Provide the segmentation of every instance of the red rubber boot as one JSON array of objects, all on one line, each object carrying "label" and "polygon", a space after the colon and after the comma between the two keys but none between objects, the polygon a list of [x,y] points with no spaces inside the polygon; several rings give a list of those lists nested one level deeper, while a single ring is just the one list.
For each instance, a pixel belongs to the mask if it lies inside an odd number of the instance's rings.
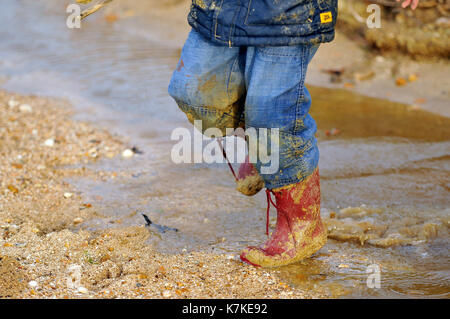
[{"label": "red rubber boot", "polygon": [[[316,169],[314,173],[302,182],[271,190],[267,190],[268,204],[266,230],[268,234],[268,216],[271,202],[277,209],[277,221],[276,228],[266,243],[259,247],[248,247],[242,251],[240,256],[241,260],[254,266],[271,267],[276,267],[286,265],[297,262],[310,256],[320,249],[327,242],[327,234],[320,216],[320,181],[318,169]],[[275,195],[276,204],[272,201],[271,192]]]}]

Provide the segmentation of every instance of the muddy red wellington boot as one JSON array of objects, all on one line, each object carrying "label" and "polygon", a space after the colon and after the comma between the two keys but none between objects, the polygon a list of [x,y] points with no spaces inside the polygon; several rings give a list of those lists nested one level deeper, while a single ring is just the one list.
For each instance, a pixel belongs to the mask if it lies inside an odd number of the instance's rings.
[{"label": "muddy red wellington boot", "polygon": [[243,194],[248,196],[252,196],[258,193],[262,189],[264,188],[264,182],[262,178],[254,166],[249,160],[248,154],[245,159],[245,162],[240,165],[237,176],[228,158],[225,151],[220,141],[218,141],[219,145],[222,150],[224,158],[226,159],[229,167],[236,181],[237,185],[236,189]]},{"label": "muddy red wellington boot", "polygon": [[[268,203],[267,213],[266,230],[268,235],[269,223],[269,212],[271,203],[277,210],[277,222],[275,230],[266,243],[258,247],[251,246],[243,250],[240,256],[241,260],[254,266],[269,267],[277,267],[297,262],[310,256],[319,250],[327,242],[327,233],[320,216],[320,181],[318,169],[316,169],[313,174],[302,182],[271,190],[266,190]],[[271,193],[274,194],[276,203],[272,201]]]}]

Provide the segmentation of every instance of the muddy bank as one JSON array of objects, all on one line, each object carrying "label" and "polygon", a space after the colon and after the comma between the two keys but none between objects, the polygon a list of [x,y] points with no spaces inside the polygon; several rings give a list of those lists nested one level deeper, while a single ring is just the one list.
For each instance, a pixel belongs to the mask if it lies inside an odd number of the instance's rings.
[{"label": "muddy bank", "polygon": [[381,22],[381,27],[369,29],[366,24],[366,20],[373,11],[367,14],[367,9],[368,3],[364,1],[342,0],[339,3],[339,22],[338,27],[341,31],[355,39],[366,43],[371,47],[378,50],[395,54],[405,54],[417,58],[442,58],[447,59],[450,55],[450,36],[449,27],[450,21],[448,18],[450,7],[447,1],[432,1],[422,0],[416,10],[404,10],[394,1],[375,1],[371,2],[380,4]]},{"label": "muddy bank", "polygon": [[[96,206],[83,200],[83,194],[75,191],[64,180],[69,177],[83,177],[96,180],[111,181],[117,178],[117,173],[111,171],[91,170],[84,168],[84,164],[109,159],[121,153],[124,147],[118,138],[92,125],[71,120],[71,112],[67,103],[31,96],[22,96],[0,92],[0,178],[0,298],[81,298],[113,298],[122,297],[145,298],[205,298],[209,297],[230,298],[305,298],[321,296],[291,287],[279,280],[275,274],[245,266],[234,260],[234,256],[187,252],[175,255],[165,255],[157,252],[146,242],[150,236],[159,236],[143,226],[123,227],[95,232],[77,231],[76,226],[92,218],[101,218]],[[74,164],[79,164],[77,168],[67,168]]]}]

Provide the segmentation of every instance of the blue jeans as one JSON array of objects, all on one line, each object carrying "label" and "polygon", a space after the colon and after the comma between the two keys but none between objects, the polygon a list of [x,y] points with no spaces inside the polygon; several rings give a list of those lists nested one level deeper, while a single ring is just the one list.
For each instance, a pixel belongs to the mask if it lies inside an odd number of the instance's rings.
[{"label": "blue jeans", "polygon": [[[170,82],[169,93],[185,113],[190,121],[202,120],[203,130],[214,126],[225,132],[225,128],[238,128],[236,127],[279,129],[279,170],[272,174],[261,174],[267,188],[272,189],[300,182],[313,173],[317,166],[319,155],[315,136],[316,123],[308,113],[311,105],[311,97],[304,84],[308,64],[318,49],[318,45],[307,45],[272,47],[227,47],[214,44],[192,29],[183,48],[180,60]],[[254,166],[261,172],[262,162],[258,159]]]}]

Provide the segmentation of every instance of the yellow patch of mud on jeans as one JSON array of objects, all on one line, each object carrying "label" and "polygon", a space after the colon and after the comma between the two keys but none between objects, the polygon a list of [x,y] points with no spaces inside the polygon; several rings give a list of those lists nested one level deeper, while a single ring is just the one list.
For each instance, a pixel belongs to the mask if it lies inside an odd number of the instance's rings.
[{"label": "yellow patch of mud on jeans", "polygon": [[199,7],[203,9],[206,9],[207,7],[206,2],[205,4],[204,0],[194,0],[193,3]]},{"label": "yellow patch of mud on jeans", "polygon": [[264,188],[265,184],[263,180],[259,174],[255,175],[252,175],[245,178],[237,181],[237,190],[245,195],[250,196],[252,196],[256,194],[263,188]]}]

